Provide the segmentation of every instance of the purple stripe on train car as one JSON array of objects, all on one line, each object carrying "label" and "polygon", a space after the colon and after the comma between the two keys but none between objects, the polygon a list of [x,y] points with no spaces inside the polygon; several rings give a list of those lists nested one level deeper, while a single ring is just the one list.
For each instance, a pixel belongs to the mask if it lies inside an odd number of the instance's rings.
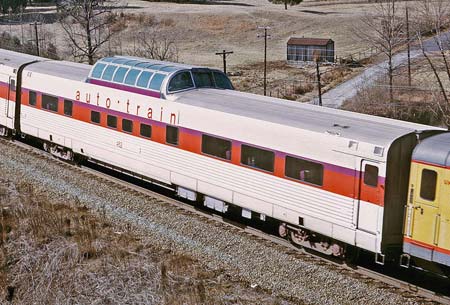
[{"label": "purple stripe on train car", "polygon": [[104,81],[93,79],[88,79],[88,83],[92,84],[111,88],[120,90],[139,94],[153,97],[157,98],[161,98],[161,94],[158,92],[156,92],[149,90],[141,88],[132,87],[120,84],[112,83],[111,83]]},{"label": "purple stripe on train car", "polygon": [[[205,133],[203,133],[200,131],[195,130],[187,128],[181,127],[179,127],[180,131],[183,133],[185,133],[191,136],[197,137],[201,137],[200,136]],[[169,125],[168,123],[167,125]]]},{"label": "purple stripe on train car", "polygon": [[[290,154],[274,150],[264,147],[243,142],[222,137],[218,137],[220,138],[229,140],[232,144],[232,147],[239,147],[242,145],[246,145],[251,147],[260,148],[260,149],[274,152],[277,158],[284,158],[287,156],[289,156],[321,164],[323,165],[325,170],[350,176],[360,176],[360,171],[328,163],[322,162],[316,160]],[[91,110],[93,110],[108,114],[113,115],[142,123],[163,127],[169,124],[151,119],[145,118],[135,115],[122,112],[91,104],[74,100],[73,103],[81,107],[85,107]],[[203,132],[183,127],[179,127],[182,132],[189,134],[193,136],[202,136]],[[385,183],[385,177],[379,176],[378,179],[378,183],[384,185]],[[209,134],[210,135],[216,137],[215,135]]]}]

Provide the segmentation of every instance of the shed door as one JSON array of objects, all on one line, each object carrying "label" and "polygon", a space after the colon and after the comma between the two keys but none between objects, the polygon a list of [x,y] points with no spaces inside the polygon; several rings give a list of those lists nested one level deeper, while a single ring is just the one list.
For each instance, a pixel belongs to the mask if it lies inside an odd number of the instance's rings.
[{"label": "shed door", "polygon": [[437,241],[440,220],[439,209],[439,182],[441,179],[441,169],[436,167],[422,164],[418,164],[415,166],[416,188],[413,195],[412,216],[412,239],[426,244],[430,246],[437,245],[438,239]]},{"label": "shed door", "polygon": [[359,188],[359,198],[358,221],[358,229],[376,234],[377,230],[380,197],[379,188],[379,166],[377,163],[366,160],[362,160],[361,164]]}]

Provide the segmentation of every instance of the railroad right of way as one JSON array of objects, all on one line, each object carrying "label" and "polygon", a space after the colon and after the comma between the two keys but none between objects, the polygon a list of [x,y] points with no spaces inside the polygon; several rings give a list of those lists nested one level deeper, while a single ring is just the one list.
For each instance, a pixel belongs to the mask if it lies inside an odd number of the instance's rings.
[{"label": "railroad right of way", "polygon": [[319,263],[298,252],[291,253],[281,246],[259,240],[231,226],[225,226],[201,216],[187,212],[156,196],[152,197],[136,192],[129,188],[109,182],[83,170],[56,160],[41,153],[34,153],[4,140],[0,140],[0,171],[4,177],[12,181],[25,181],[49,195],[62,201],[74,200],[116,223],[128,225],[141,234],[145,234],[156,245],[162,248],[189,255],[213,270],[221,270],[237,280],[242,280],[278,295],[306,304],[436,304],[427,300],[405,295],[402,291],[369,278],[356,277],[342,268],[326,262]]}]

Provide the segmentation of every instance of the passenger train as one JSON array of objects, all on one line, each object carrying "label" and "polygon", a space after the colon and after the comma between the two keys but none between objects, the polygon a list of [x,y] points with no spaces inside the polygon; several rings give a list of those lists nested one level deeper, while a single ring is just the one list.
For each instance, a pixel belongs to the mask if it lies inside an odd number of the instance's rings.
[{"label": "passenger train", "polygon": [[232,210],[245,218],[276,223],[280,236],[290,239],[293,243],[343,258],[355,248],[372,252],[376,262],[399,261],[406,266],[412,258],[431,262],[445,269],[450,267],[450,133],[439,128],[234,91],[229,78],[219,70],[131,57],[117,56],[100,59],[94,66],[46,59],[0,49],[0,132],[2,136],[15,135],[40,141],[44,149],[61,158],[69,160],[80,157],[173,189],[177,195],[225,214]]}]

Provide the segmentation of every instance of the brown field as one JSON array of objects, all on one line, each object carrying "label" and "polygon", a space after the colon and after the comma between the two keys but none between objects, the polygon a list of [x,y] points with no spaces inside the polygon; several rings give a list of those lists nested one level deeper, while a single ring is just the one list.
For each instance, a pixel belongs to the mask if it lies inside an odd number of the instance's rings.
[{"label": "brown field", "polygon": [[[225,49],[235,51],[228,58],[228,71],[237,76],[232,79],[238,90],[262,94],[263,74],[263,38],[256,36],[262,32],[257,26],[270,26],[268,45],[268,93],[273,96],[304,101],[308,101],[317,95],[315,73],[315,67],[307,65],[301,68],[288,67],[285,63],[286,53],[286,43],[290,36],[329,38],[335,40],[336,56],[341,57],[352,55],[358,57],[360,52],[368,50],[369,46],[356,36],[354,31],[361,26],[361,20],[373,13],[376,4],[359,1],[306,1],[297,6],[289,7],[286,12],[283,5],[276,5],[264,0],[244,0],[212,1],[207,4],[182,4],[134,0],[122,1],[116,11],[117,21],[113,28],[117,33],[110,43],[104,45],[101,56],[132,53],[142,33],[174,41],[178,51],[178,62],[222,68],[222,59],[214,53]],[[72,60],[66,38],[60,26],[55,20],[55,10],[52,6],[45,8],[30,8],[29,12],[39,10],[44,17],[39,18],[46,21],[40,28],[41,43],[51,42],[56,45],[61,58]],[[324,91],[357,73],[358,69],[323,67],[321,71],[329,71],[323,78]],[[10,32],[26,42],[34,38],[28,21],[20,25],[0,25],[0,31]],[[411,8],[416,2],[408,2]]]},{"label": "brown field", "polygon": [[233,280],[219,270],[209,270],[201,263],[185,255],[173,253],[170,249],[162,249],[153,245],[144,235],[135,233],[131,226],[114,225],[101,215],[96,215],[76,200],[59,201],[48,197],[46,190],[38,189],[24,180],[14,182],[0,177],[0,299],[2,304],[95,304],[159,304],[163,305],[200,304],[236,304],[247,305],[260,304],[287,305],[292,304],[258,288],[250,288],[248,283]]}]

